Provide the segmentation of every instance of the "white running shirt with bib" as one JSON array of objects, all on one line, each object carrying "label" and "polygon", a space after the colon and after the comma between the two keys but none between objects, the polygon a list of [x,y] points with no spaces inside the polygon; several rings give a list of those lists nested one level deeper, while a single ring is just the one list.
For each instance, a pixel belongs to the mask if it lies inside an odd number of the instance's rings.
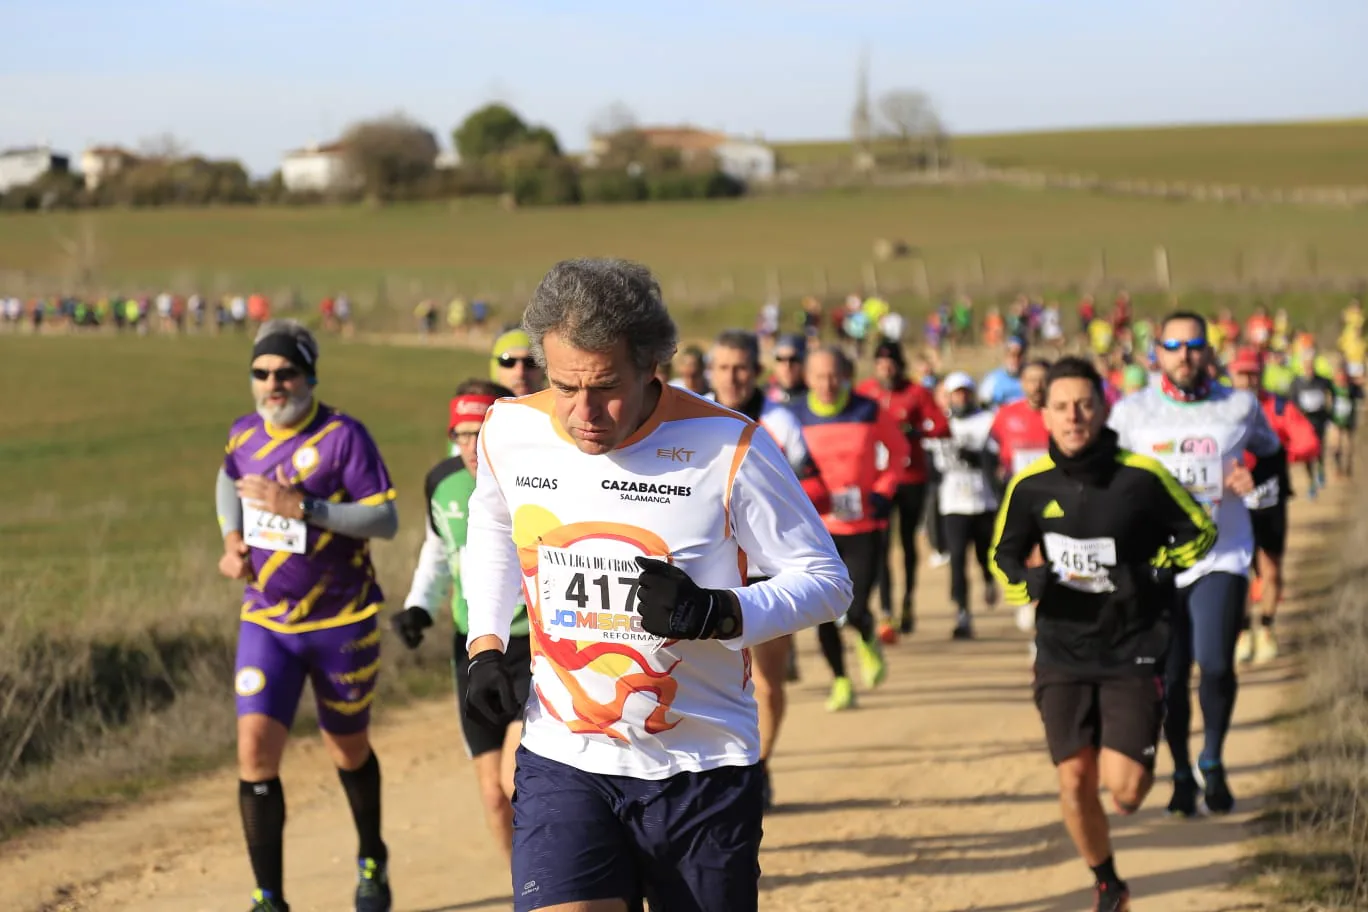
[{"label": "white running shirt with bib", "polygon": [[1218,539],[1209,553],[1193,567],[1176,575],[1177,586],[1184,587],[1213,572],[1247,575],[1254,548],[1251,520],[1244,500],[1225,491],[1224,480],[1227,468],[1247,450],[1262,458],[1275,454],[1282,445],[1256,398],[1251,393],[1214,383],[1207,399],[1193,402],[1179,402],[1166,395],[1158,384],[1136,392],[1114,405],[1108,423],[1118,434],[1120,447],[1158,460],[1217,521]]},{"label": "white running shirt with bib", "polygon": [[[593,773],[661,779],[683,772],[759,762],[759,732],[747,647],[837,617],[848,609],[852,590],[847,570],[788,462],[770,436],[745,417],[682,389],[666,387],[650,420],[622,446],[605,455],[587,456],[574,446],[553,416],[554,389],[494,404],[481,430],[477,485],[470,502],[464,587],[469,606],[469,638],[494,634],[506,643],[520,585],[526,594],[532,639],[533,690],[526,711],[522,745],[536,754]],[[641,630],[636,612],[635,556],[667,557],[702,587],[731,589],[742,607],[743,635],[730,641],[661,641]],[[747,559],[771,579],[745,587]]]}]

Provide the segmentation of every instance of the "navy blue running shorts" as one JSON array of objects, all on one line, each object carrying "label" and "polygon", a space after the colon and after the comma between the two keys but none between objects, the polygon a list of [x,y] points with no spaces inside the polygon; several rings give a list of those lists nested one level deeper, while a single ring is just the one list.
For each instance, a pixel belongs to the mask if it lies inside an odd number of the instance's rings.
[{"label": "navy blue running shorts", "polygon": [[763,779],[759,766],[723,767],[698,773],[686,772],[659,781],[589,773],[539,756],[519,746],[516,756],[512,873],[516,912],[526,912],[558,904],[620,898],[636,909],[644,897],[653,912],[756,912],[758,906],[759,854],[762,833]]}]

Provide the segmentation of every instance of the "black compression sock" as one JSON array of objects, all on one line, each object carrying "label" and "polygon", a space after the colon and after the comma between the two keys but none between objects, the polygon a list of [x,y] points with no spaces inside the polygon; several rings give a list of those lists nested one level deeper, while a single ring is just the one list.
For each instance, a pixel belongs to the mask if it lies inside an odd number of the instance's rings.
[{"label": "black compression sock", "polygon": [[281,780],[277,777],[263,782],[249,782],[240,780],[239,797],[240,810],[251,864],[258,889],[271,893],[276,898],[283,901],[283,832],[286,816],[285,804]]},{"label": "black compression sock", "polygon": [[1091,867],[1093,873],[1098,884],[1115,885],[1122,885],[1122,882],[1116,872],[1114,865],[1114,856],[1108,856],[1101,864]]},{"label": "black compression sock", "polygon": [[844,663],[842,643],[839,629],[834,622],[823,622],[818,627],[818,635],[821,651],[829,666],[834,677],[846,677],[846,672]]},{"label": "black compression sock", "polygon": [[356,770],[349,771],[338,769],[339,777],[346,793],[357,830],[359,842],[358,857],[374,859],[378,864],[387,861],[387,849],[381,837],[381,774],[377,756],[372,750],[367,760]]}]

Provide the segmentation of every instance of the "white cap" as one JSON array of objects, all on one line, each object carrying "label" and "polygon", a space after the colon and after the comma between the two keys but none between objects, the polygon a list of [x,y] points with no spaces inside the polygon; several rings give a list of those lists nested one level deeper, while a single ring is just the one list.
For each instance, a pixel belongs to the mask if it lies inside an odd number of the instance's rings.
[{"label": "white cap", "polygon": [[947,375],[943,382],[944,389],[947,393],[962,389],[972,391],[975,387],[975,383],[972,377],[964,371],[954,371]]}]

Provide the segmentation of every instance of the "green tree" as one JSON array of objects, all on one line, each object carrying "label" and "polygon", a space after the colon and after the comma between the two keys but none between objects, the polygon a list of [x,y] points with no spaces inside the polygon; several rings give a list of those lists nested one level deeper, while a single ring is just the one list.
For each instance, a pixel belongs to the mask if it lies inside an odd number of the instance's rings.
[{"label": "green tree", "polygon": [[513,110],[502,104],[492,103],[471,113],[453,133],[453,143],[463,162],[474,162],[503,152],[527,140],[530,130],[528,126]]}]

